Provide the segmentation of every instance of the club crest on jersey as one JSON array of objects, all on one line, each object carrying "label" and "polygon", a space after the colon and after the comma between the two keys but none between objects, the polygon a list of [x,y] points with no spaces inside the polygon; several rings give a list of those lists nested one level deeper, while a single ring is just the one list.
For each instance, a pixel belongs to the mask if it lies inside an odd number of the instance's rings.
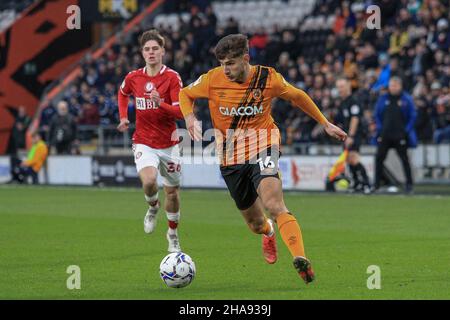
[{"label": "club crest on jersey", "polygon": [[252,95],[254,99],[258,99],[262,96],[262,92],[261,89],[257,88],[258,89],[254,89],[252,92]]},{"label": "club crest on jersey", "polygon": [[153,83],[151,82],[147,82],[145,85],[145,91],[147,92],[151,92],[154,88],[155,87]]}]

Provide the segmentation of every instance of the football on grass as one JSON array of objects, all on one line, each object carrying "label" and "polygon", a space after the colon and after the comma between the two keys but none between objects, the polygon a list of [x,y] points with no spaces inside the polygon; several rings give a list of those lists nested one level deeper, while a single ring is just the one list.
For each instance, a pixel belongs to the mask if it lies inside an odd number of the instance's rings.
[{"label": "football on grass", "polygon": [[160,265],[160,274],[161,278],[168,287],[175,288],[180,288],[185,287],[190,284],[193,280],[195,276],[196,272],[195,264],[189,255],[182,252],[177,252],[175,253],[171,253],[164,257]]}]

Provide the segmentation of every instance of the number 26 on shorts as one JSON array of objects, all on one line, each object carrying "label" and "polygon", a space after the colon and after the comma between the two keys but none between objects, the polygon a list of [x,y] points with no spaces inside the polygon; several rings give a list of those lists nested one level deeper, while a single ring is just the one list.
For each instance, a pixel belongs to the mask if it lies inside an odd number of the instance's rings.
[{"label": "number 26 on shorts", "polygon": [[181,166],[180,164],[176,164],[172,162],[168,162],[167,164],[168,166],[168,171],[166,172],[170,173],[179,172],[181,171]]}]

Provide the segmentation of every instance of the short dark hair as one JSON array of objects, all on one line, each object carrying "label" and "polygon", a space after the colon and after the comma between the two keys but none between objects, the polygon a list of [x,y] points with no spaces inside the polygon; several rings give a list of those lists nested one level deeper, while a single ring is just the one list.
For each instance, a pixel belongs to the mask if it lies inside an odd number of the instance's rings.
[{"label": "short dark hair", "polygon": [[164,37],[160,34],[158,30],[154,29],[153,29],[146,31],[140,36],[139,41],[141,49],[143,48],[146,42],[152,40],[156,41],[159,45],[160,47],[164,48],[165,46],[165,41]]},{"label": "short dark hair", "polygon": [[248,39],[246,35],[240,34],[231,34],[222,38],[217,44],[214,50],[217,59],[222,60],[226,58],[235,58],[243,55],[248,54],[249,50]]},{"label": "short dark hair", "polygon": [[389,81],[391,81],[398,82],[402,87],[403,83],[402,78],[396,75],[394,75],[390,77]]},{"label": "short dark hair", "polygon": [[344,75],[338,75],[335,80],[336,82],[340,80],[343,80],[347,82],[350,82],[350,78],[349,80],[348,77]]}]

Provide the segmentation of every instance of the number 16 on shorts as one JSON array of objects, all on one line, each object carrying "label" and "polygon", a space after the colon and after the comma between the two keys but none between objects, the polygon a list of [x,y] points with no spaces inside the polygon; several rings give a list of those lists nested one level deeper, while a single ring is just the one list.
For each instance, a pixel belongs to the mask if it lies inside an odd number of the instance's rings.
[{"label": "number 16 on shorts", "polygon": [[277,165],[275,160],[272,160],[271,156],[268,156],[264,158],[258,158],[256,161],[260,167],[261,175],[272,175],[278,171]]}]

